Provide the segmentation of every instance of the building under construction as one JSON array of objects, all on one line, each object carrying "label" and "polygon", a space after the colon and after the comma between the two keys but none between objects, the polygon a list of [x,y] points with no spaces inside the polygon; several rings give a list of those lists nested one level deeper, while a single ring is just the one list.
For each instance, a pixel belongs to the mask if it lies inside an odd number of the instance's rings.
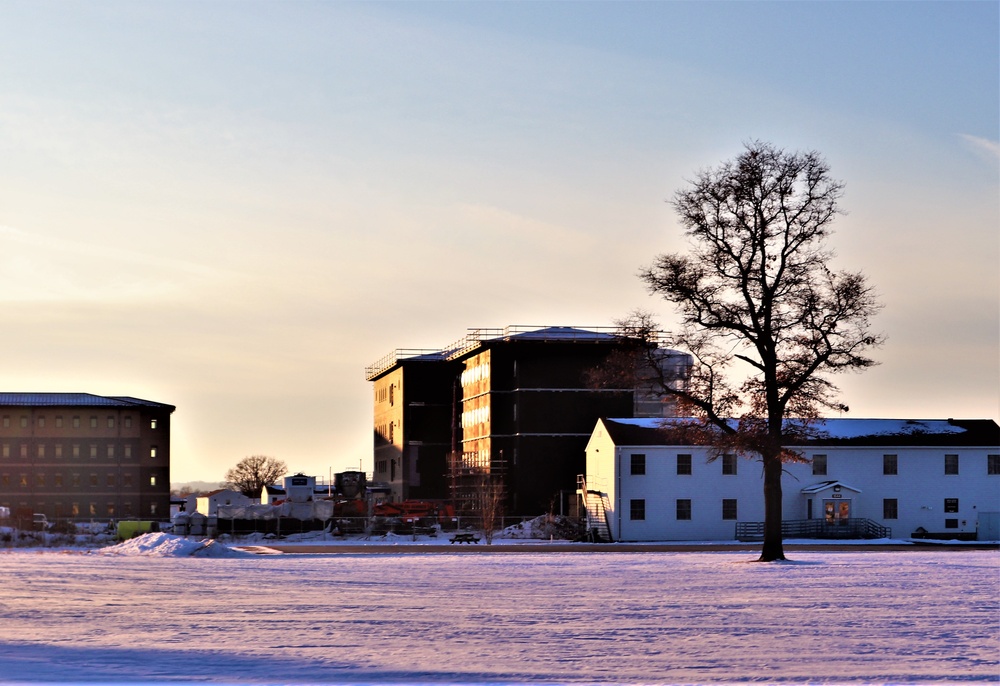
[{"label": "building under construction", "polygon": [[[635,380],[624,377],[617,383],[595,383],[595,376],[615,355],[634,348],[637,341],[605,328],[509,326],[503,329],[473,329],[453,345],[437,350],[397,350],[366,369],[366,378],[374,384],[374,481],[389,483],[393,500],[422,499],[448,499],[459,513],[477,512],[500,495],[506,514],[531,515],[550,511],[563,512],[575,502],[576,478],[585,468],[585,446],[597,418],[611,416],[670,416],[672,407],[642,390]],[[659,349],[662,365],[671,367],[673,378],[682,378],[689,364],[688,355]]]}]

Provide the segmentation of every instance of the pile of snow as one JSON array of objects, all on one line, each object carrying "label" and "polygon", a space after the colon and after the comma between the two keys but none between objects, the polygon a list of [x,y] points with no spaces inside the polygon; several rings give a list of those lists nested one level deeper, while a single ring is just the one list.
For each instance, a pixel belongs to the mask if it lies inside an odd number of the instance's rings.
[{"label": "pile of snow", "polygon": [[584,532],[575,520],[559,515],[546,514],[505,528],[498,534],[497,538],[517,539],[564,540],[579,540]]},{"label": "pile of snow", "polygon": [[170,557],[246,557],[254,554],[233,549],[213,540],[199,540],[163,533],[148,533],[101,550],[99,554],[137,556]]}]

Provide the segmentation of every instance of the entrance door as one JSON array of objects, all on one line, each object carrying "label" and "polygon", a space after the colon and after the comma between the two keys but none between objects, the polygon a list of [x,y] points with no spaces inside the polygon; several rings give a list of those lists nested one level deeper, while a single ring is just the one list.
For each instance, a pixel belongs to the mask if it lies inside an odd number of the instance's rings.
[{"label": "entrance door", "polygon": [[850,518],[851,500],[824,500],[824,510],[825,520],[827,524],[831,524],[846,525]]}]

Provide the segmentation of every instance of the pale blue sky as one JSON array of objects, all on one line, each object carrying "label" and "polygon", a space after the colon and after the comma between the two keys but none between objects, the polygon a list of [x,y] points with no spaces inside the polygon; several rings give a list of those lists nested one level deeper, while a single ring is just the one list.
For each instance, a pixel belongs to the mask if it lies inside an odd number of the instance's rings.
[{"label": "pale blue sky", "polygon": [[7,333],[0,344],[7,391],[73,391],[134,395],[174,404],[173,481],[218,478],[245,454],[274,454],[295,469],[317,474],[371,464],[371,392],[362,369],[395,347],[442,347],[472,328],[523,325],[607,325],[636,307],[651,309],[670,327],[672,310],[646,294],[635,274],[659,252],[681,250],[684,243],[666,200],[697,170],[734,156],[750,138],[823,153],[847,189],[834,241],[839,266],[867,271],[887,307],[876,323],[890,337],[874,372],[838,379],[854,417],[999,417],[1000,184],[1000,15],[997,2],[646,2],[640,3],[0,2],[0,307]]}]

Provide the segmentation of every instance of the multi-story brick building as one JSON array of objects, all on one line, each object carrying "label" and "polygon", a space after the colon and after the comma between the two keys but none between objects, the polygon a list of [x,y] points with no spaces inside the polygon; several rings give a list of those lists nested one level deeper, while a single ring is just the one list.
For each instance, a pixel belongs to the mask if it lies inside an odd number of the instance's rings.
[{"label": "multi-story brick building", "polygon": [[[367,368],[366,376],[374,385],[374,481],[390,483],[394,500],[413,498],[451,498],[462,509],[462,500],[472,497],[462,487],[463,478],[492,473],[501,477],[507,493],[507,513],[536,514],[574,502],[577,475],[584,471],[584,450],[594,422],[601,416],[670,415],[670,406],[653,402],[629,384],[595,384],[590,376],[613,354],[635,340],[622,337],[617,331],[568,327],[508,327],[504,329],[476,329],[443,350],[399,350]],[[663,364],[688,366],[689,356],[664,350]]]},{"label": "multi-story brick building", "polygon": [[170,462],[170,421],[174,406],[130,397],[106,397],[82,393],[0,393],[0,504],[16,512],[43,513],[51,520],[165,519],[169,517]]}]

